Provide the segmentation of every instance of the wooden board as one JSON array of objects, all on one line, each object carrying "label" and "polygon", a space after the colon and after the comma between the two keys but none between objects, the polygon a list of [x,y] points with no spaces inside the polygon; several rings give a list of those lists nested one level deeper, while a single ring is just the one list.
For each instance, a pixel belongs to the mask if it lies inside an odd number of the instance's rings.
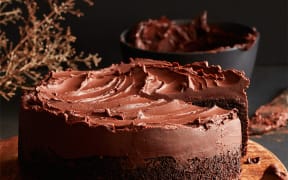
[{"label": "wooden board", "polygon": [[[261,145],[249,139],[248,144],[248,151],[246,156],[241,158],[241,170],[242,168],[241,175],[241,180],[258,180],[262,177],[264,172],[271,164],[276,164],[279,169],[279,170],[283,172],[287,172],[287,170],[280,160],[271,152],[267,149]],[[247,158],[256,158],[254,157],[259,157],[260,159],[259,163],[255,164],[246,164],[243,162],[247,161]]]},{"label": "wooden board", "polygon": [[[248,144],[248,152],[246,156],[241,159],[242,164],[241,166],[242,170],[241,175],[241,180],[259,180],[262,176],[267,167],[272,164],[276,164],[282,172],[287,172],[284,165],[281,162],[275,155],[265,148],[259,144],[249,139]],[[7,180],[22,179],[20,173],[18,162],[18,137],[17,136],[4,140],[0,140],[0,180]],[[252,159],[256,157],[260,157],[260,161],[255,164],[245,164],[248,157]]]}]

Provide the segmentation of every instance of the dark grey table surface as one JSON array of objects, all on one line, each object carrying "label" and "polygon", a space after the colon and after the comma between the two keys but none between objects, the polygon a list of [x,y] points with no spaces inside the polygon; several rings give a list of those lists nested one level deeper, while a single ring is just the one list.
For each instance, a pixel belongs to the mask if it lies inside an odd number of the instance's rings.
[{"label": "dark grey table surface", "polygon": [[[261,105],[266,103],[273,99],[276,95],[286,88],[288,88],[288,66],[256,66],[254,70],[253,76],[251,80],[250,88],[248,89],[249,111],[250,116]],[[251,139],[259,143],[268,149],[276,155],[283,163],[287,169],[288,165],[288,127],[265,135],[251,137]],[[17,135],[18,135],[18,121],[19,101],[19,97],[17,97],[8,102],[4,101],[0,101],[0,139],[2,139]]]}]

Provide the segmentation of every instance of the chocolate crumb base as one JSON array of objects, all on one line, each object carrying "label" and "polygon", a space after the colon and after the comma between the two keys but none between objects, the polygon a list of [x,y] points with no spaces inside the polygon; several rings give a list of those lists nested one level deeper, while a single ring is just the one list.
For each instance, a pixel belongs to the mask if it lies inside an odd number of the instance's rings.
[{"label": "chocolate crumb base", "polygon": [[28,179],[53,179],[57,178],[81,179],[112,179],[110,180],[118,179],[122,180],[127,179],[136,180],[156,179],[154,180],[171,179],[179,180],[188,179],[218,179],[224,180],[239,179],[240,173],[240,164],[241,151],[230,152],[210,158],[205,158],[201,159],[196,157],[188,160],[186,165],[179,165],[173,157],[163,157],[147,159],[142,167],[135,168],[127,167],[127,159],[125,158],[97,157],[73,160],[55,159],[51,162],[40,162],[39,157],[34,156],[34,160],[28,163],[21,161],[21,174]]}]

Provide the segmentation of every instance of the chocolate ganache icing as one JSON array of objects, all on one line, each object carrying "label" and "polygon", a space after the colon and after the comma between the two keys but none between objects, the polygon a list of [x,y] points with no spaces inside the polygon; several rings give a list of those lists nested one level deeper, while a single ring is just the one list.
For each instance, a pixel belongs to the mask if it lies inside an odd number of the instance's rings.
[{"label": "chocolate ganache icing", "polygon": [[[133,113],[139,109],[149,106],[160,106],[164,100],[169,100],[178,99],[188,101],[191,99],[208,99],[226,97],[237,99],[245,100],[245,91],[250,81],[245,77],[242,72],[235,70],[227,70],[223,71],[219,66],[208,66],[207,62],[199,62],[184,66],[181,66],[177,63],[171,63],[163,61],[157,61],[140,59],[136,59],[129,64],[112,65],[111,67],[98,71],[71,71],[52,73],[48,82],[45,82],[36,89],[36,95],[39,100],[43,102],[47,102],[47,106],[64,111],[69,110],[75,111],[75,114],[83,112],[91,118],[106,115],[108,119],[111,117],[123,120],[132,120],[138,118]],[[128,111],[122,113],[120,111]],[[153,100],[158,99],[158,101]]]}]

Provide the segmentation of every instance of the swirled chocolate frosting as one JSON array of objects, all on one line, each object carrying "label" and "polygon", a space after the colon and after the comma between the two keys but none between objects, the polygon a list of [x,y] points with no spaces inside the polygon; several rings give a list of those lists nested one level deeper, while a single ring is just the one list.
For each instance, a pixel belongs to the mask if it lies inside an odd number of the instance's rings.
[{"label": "swirled chocolate frosting", "polygon": [[[193,105],[193,101],[206,100],[218,98],[231,98],[245,101],[245,90],[250,82],[244,77],[242,72],[234,70],[223,70],[218,66],[210,66],[205,62],[181,66],[177,63],[144,59],[134,59],[128,64],[119,64],[97,71],[68,71],[51,73],[50,77],[39,85],[34,92],[27,94],[23,97],[23,112],[29,114],[22,117],[19,129],[30,129],[36,123],[41,124],[42,130],[38,132],[38,137],[30,137],[26,144],[32,143],[32,139],[41,138],[53,151],[65,158],[75,158],[98,155],[109,156],[127,156],[136,158],[146,158],[158,156],[175,156],[179,160],[185,156],[198,155],[202,157],[210,156],[221,153],[225,149],[239,149],[241,145],[241,124],[237,115],[238,109],[224,109],[215,105],[211,107],[202,107]],[[82,146],[76,146],[75,141],[79,142]],[[53,132],[48,135],[49,127]],[[26,133],[22,130],[22,136]]]},{"label": "swirled chocolate frosting", "polygon": [[198,17],[189,21],[179,21],[171,20],[166,17],[162,17],[158,19],[150,19],[138,23],[129,33],[128,38],[128,42],[133,46],[140,49],[161,52],[192,52],[211,51],[216,52],[231,48],[248,49],[254,44],[258,33],[255,28],[250,30],[251,32],[237,30],[237,31],[227,28],[225,28],[218,24],[208,24],[207,19],[207,13],[206,11]]},{"label": "swirled chocolate frosting", "polygon": [[[87,121],[91,126],[95,125],[106,124],[109,122],[118,126],[139,122],[139,124],[168,124],[172,123],[179,124],[193,123],[192,119],[201,119],[200,124],[207,122],[204,119],[218,113],[227,113],[227,110],[222,110],[216,107],[211,109],[206,107],[199,107],[183,102],[194,96],[194,98],[212,98],[217,92],[217,96],[231,96],[231,98],[242,98],[237,95],[245,92],[237,92],[247,85],[247,80],[243,81],[241,73],[233,70],[223,71],[218,66],[209,67],[205,63],[197,65],[184,67],[166,62],[162,62],[149,60],[136,60],[129,64],[114,65],[108,68],[98,71],[69,71],[52,73],[49,80],[36,88],[36,96],[38,100],[45,104],[44,108],[51,109],[61,112],[69,112],[68,117],[68,122],[81,121]],[[236,83],[243,87],[238,89],[232,89]],[[204,69],[197,69],[203,65]],[[169,122],[167,122],[167,115],[169,115]]]}]

